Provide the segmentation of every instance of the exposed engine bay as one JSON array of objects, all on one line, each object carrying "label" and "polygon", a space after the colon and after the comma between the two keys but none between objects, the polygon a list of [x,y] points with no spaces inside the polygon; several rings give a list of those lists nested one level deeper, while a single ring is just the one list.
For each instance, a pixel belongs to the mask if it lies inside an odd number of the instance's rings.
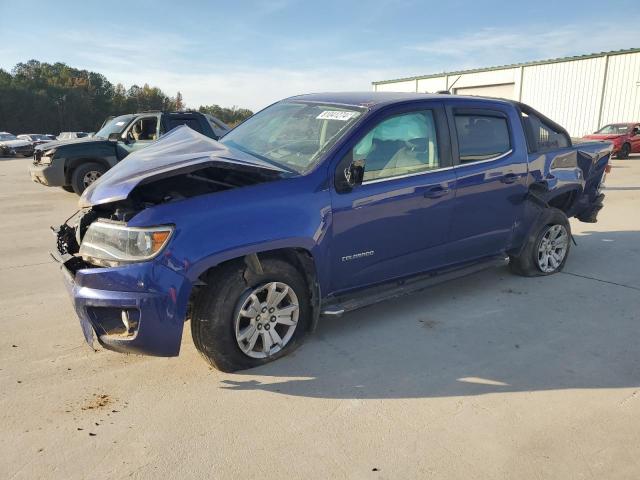
[{"label": "exposed engine bay", "polygon": [[174,172],[172,176],[153,177],[135,187],[126,199],[85,208],[78,211],[57,229],[53,229],[57,236],[57,250],[64,258],[66,266],[73,272],[80,268],[90,268],[95,266],[86,263],[77,255],[84,236],[90,224],[99,219],[125,223],[129,221],[137,214],[146,208],[165,203],[174,202],[189,198],[257,184],[281,178],[281,173],[273,171],[240,167],[236,165],[220,165],[204,167],[200,166],[197,170],[178,173]]}]

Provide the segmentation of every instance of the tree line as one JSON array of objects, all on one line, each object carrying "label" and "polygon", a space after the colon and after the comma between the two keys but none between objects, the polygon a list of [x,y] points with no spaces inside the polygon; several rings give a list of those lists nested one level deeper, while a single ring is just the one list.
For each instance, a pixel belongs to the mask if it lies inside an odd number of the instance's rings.
[{"label": "tree line", "polygon": [[[121,84],[114,85],[102,74],[70,67],[63,63],[48,63],[31,60],[25,63],[18,63],[10,73],[0,68],[0,131],[8,131],[15,134],[26,133],[58,133],[62,131],[83,131],[92,132],[98,130],[107,117],[123,114],[154,110],[176,111],[186,109],[180,91],[172,98],[156,87],[132,85],[128,90]],[[252,115],[250,110],[234,107],[230,108],[210,105],[200,107],[199,111],[211,114],[233,126]]]}]

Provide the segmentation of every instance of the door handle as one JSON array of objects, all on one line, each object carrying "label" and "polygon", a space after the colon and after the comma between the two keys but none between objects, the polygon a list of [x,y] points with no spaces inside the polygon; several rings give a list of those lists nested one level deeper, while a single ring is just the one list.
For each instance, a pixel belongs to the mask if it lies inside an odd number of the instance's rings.
[{"label": "door handle", "polygon": [[450,188],[445,188],[439,185],[438,186],[432,187],[428,189],[424,192],[424,197],[427,198],[439,198],[446,195],[450,192]]},{"label": "door handle", "polygon": [[518,179],[517,175],[513,173],[507,173],[501,178],[501,182],[507,184],[515,183]]}]

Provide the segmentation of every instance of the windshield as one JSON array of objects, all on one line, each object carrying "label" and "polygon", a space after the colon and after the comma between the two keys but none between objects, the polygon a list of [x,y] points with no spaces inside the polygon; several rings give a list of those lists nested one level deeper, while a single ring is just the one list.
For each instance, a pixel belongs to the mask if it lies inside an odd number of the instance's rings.
[{"label": "windshield", "polygon": [[627,124],[611,124],[605,126],[596,132],[598,134],[616,135],[620,135],[628,133],[630,126]]},{"label": "windshield", "polygon": [[18,138],[16,136],[11,134],[5,133],[0,133],[0,141],[4,141],[15,140]]},{"label": "windshield", "polygon": [[115,133],[122,133],[125,128],[131,121],[136,115],[129,114],[116,117],[107,122],[95,135],[97,137],[108,138],[110,134]]},{"label": "windshield", "polygon": [[35,141],[42,140],[49,140],[49,138],[47,136],[39,134],[33,134],[35,135],[31,135],[32,140],[37,140]]},{"label": "windshield", "polygon": [[362,114],[365,110],[361,108],[300,102],[280,102],[258,113],[225,135],[220,141],[224,144],[297,172],[302,173],[311,168],[324,152],[336,143]]}]

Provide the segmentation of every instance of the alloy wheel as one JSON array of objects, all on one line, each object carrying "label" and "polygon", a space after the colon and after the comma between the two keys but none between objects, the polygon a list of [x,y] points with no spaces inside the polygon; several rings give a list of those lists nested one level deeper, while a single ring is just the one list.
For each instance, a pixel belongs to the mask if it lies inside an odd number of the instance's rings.
[{"label": "alloy wheel", "polygon": [[253,358],[266,358],[279,352],[289,343],[296,329],[300,312],[298,299],[293,289],[285,283],[279,282],[269,282],[258,287],[246,293],[239,303],[235,319],[235,334],[238,345],[244,354]]},{"label": "alloy wheel", "polygon": [[83,184],[85,188],[86,188],[98,179],[102,174],[101,172],[97,171],[89,171],[84,175],[83,180]]},{"label": "alloy wheel", "polygon": [[564,260],[567,253],[569,242],[569,235],[567,229],[562,225],[557,224],[548,228],[543,235],[538,246],[537,259],[538,266],[541,271],[545,273],[549,273],[553,272],[559,268]]}]

